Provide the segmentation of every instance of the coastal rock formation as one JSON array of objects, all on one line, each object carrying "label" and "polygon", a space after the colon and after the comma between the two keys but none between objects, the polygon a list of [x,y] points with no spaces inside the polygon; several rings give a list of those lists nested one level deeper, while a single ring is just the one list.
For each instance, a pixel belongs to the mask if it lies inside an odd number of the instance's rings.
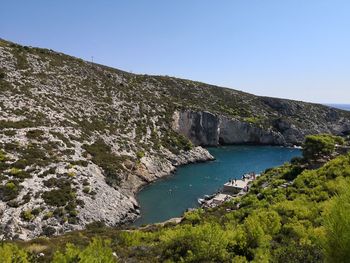
[{"label": "coastal rock formation", "polygon": [[197,146],[246,143],[283,145],[300,143],[306,134],[325,132],[337,134],[347,134],[350,130],[350,113],[316,104],[262,97],[235,90],[193,81],[164,76],[137,75],[89,62],[50,50],[23,46],[0,39],[0,238],[15,239],[29,239],[40,235],[49,236],[84,227],[95,221],[101,221],[111,226],[132,222],[138,215],[138,206],[135,195],[141,187],[161,177],[170,175],[177,166],[192,162],[205,161],[213,158],[206,149]]},{"label": "coastal rock formation", "polygon": [[[106,183],[103,171],[96,165],[92,163],[85,167],[77,166],[68,170],[62,166],[57,168],[58,175],[47,176],[43,178],[39,175],[35,175],[30,179],[22,183],[22,193],[30,193],[34,196],[41,192],[46,190],[45,184],[48,180],[63,178],[65,173],[74,172],[73,184],[78,185],[90,185],[91,188],[87,194],[83,187],[75,192],[77,200],[84,205],[76,207],[78,213],[75,217],[79,224],[71,221],[71,217],[63,220],[55,214],[65,212],[57,209],[52,213],[50,207],[43,207],[44,201],[41,197],[32,198],[26,203],[17,206],[9,205],[4,202],[0,202],[0,224],[2,229],[0,232],[0,238],[28,240],[44,234],[61,234],[67,231],[78,230],[84,229],[85,226],[93,222],[102,222],[110,227],[132,222],[139,216],[139,208],[134,195],[140,187],[159,178],[169,175],[175,170],[177,166],[193,162],[198,162],[212,160],[213,158],[207,150],[201,147],[196,147],[189,151],[184,151],[176,155],[170,152],[164,152],[166,158],[152,157],[145,157],[141,158],[141,162],[133,173],[131,173],[130,178],[118,187],[112,187]],[[37,209],[40,210],[37,216],[35,211]],[[23,216],[25,211],[28,217]],[[17,200],[23,199],[22,195]]]},{"label": "coastal rock formation", "polygon": [[[181,111],[176,111],[173,115],[173,121],[172,128],[176,131],[190,139],[195,145],[210,146],[215,146],[229,144],[250,144],[273,145],[300,145],[307,134],[330,133],[340,135],[344,135],[348,133],[350,129],[348,120],[342,119],[337,116],[337,111],[333,109],[329,109],[329,115],[332,116],[326,123],[322,120],[316,121],[309,127],[302,128],[297,126],[292,122],[282,118],[276,118],[273,122],[255,123],[234,118],[230,118],[219,114],[213,114],[209,112],[205,112],[201,111],[197,112],[189,110]],[[289,114],[293,114],[293,110],[286,108],[285,110]]]},{"label": "coastal rock formation", "polygon": [[135,193],[143,186],[151,182],[163,177],[171,175],[175,171],[176,167],[187,164],[192,163],[209,161],[215,158],[205,149],[199,146],[198,146],[188,151],[183,151],[177,154],[175,154],[169,151],[165,151],[164,154],[167,158],[154,156],[150,157],[143,157],[137,169],[132,173],[130,173],[128,180],[123,183],[123,188]]}]

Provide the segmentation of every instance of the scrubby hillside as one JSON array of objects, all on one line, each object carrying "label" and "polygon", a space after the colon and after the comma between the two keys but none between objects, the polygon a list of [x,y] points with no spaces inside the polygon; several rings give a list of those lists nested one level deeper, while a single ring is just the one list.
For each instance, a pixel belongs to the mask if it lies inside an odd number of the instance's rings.
[{"label": "scrubby hillside", "polygon": [[[130,262],[285,262],[301,263],[310,262],[348,262],[349,253],[350,217],[350,153],[334,157],[334,144],[337,139],[324,135],[320,137],[309,137],[307,143],[308,152],[304,152],[306,158],[296,158],[292,162],[279,167],[269,169],[252,184],[248,194],[228,202],[217,208],[205,210],[199,209],[186,213],[180,224],[155,225],[135,230],[121,230],[92,225],[85,231],[71,233],[50,239],[38,239],[27,242],[16,243],[35,259],[47,262],[52,259],[56,262],[83,262],[93,255],[97,258],[108,260],[108,262]],[[312,169],[322,158],[334,158],[318,169]],[[15,248],[5,244],[4,249],[17,253]],[[330,146],[327,150],[317,149],[319,145]]]},{"label": "scrubby hillside", "polygon": [[173,171],[176,166],[190,162],[207,160],[212,158],[206,150],[195,145],[216,145],[220,143],[296,144],[301,142],[306,134],[323,132],[346,134],[350,129],[350,113],[314,104],[254,96],[243,92],[213,86],[198,82],[168,77],[137,75],[91,63],[50,50],[20,46],[0,39],[0,200],[0,222],[3,229],[2,234],[5,238],[32,238],[39,235],[50,235],[83,228],[86,224],[96,221],[102,221],[111,226],[132,221],[137,217],[138,209],[134,194],[143,185]]}]

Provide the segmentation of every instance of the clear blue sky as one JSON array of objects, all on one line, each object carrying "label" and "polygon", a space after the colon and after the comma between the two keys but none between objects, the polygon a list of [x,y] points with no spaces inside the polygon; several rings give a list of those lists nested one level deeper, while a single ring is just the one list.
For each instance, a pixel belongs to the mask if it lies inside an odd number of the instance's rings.
[{"label": "clear blue sky", "polygon": [[318,102],[350,103],[350,0],[199,0],[126,0],[122,1],[84,0],[2,0],[1,4],[0,17],[0,37],[22,44],[49,48],[89,60],[93,56],[95,62],[138,73],[168,75],[191,79],[233,88],[256,94]]}]

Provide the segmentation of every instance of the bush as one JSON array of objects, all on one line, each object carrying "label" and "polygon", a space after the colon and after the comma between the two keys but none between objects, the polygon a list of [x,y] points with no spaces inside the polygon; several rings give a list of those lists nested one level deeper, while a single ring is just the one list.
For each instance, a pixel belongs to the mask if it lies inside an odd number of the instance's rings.
[{"label": "bush", "polygon": [[326,156],[327,157],[331,155],[334,152],[336,143],[337,144],[344,144],[344,140],[340,137],[327,134],[322,134],[318,135],[311,135],[307,136],[303,145],[303,156],[308,160],[314,160],[318,158]]},{"label": "bush", "polygon": [[21,173],[22,170],[17,168],[11,168],[10,170],[10,174],[14,176],[15,175],[19,175],[17,174]]},{"label": "bush", "polygon": [[1,69],[0,72],[0,80],[4,79],[6,76],[5,71],[4,73]]},{"label": "bush", "polygon": [[86,194],[89,194],[91,190],[90,187],[87,186],[83,188],[83,192]]},{"label": "bush", "polygon": [[17,197],[20,191],[21,186],[20,188],[18,181],[13,180],[8,182],[4,185],[5,186],[0,185],[0,199],[3,201],[9,201]]},{"label": "bush", "polygon": [[145,153],[143,151],[139,151],[136,153],[137,159],[141,160],[140,159],[145,156]]},{"label": "bush", "polygon": [[193,148],[193,144],[191,143],[189,139],[188,139],[184,136],[173,131],[171,131],[164,135],[164,136],[162,139],[162,145],[166,148],[168,149],[175,154],[179,152],[179,150],[183,150],[188,151],[192,149]]},{"label": "bush", "polygon": [[71,244],[67,244],[65,252],[57,252],[54,254],[53,263],[63,263],[61,262],[70,263],[80,262],[83,263],[112,263],[117,262],[116,258],[114,257],[112,249],[110,247],[111,242],[108,240],[103,240],[98,238],[94,238],[85,249],[81,249]]},{"label": "bush", "polygon": [[30,130],[26,133],[26,137],[29,139],[37,139],[37,140],[41,139],[41,138],[44,133],[43,131],[39,130]]},{"label": "bush", "polygon": [[302,167],[297,165],[293,165],[290,170],[288,170],[285,174],[284,172],[283,179],[290,181],[295,179],[303,170],[303,168]]},{"label": "bush", "polygon": [[30,221],[34,219],[35,217],[32,213],[32,211],[30,210],[25,210],[23,211],[22,211],[20,215],[23,220],[26,221]]},{"label": "bush", "polygon": [[204,210],[200,208],[193,211],[187,212],[184,215],[184,219],[188,221],[193,225],[200,223],[201,219],[201,215],[202,217],[204,214]]},{"label": "bush", "polygon": [[52,217],[53,217],[53,213],[54,212],[50,211],[48,212],[43,216],[43,220],[46,220]]},{"label": "bush", "polygon": [[46,204],[53,206],[64,206],[70,201],[74,199],[74,195],[71,189],[53,189],[55,190],[48,191],[43,193],[42,196]]},{"label": "bush", "polygon": [[5,187],[10,190],[13,191],[15,190],[17,186],[16,185],[14,182],[9,182],[7,183],[6,183]]},{"label": "bush", "polygon": [[75,177],[76,175],[76,173],[74,172],[68,172],[67,175],[69,177]]},{"label": "bush", "polygon": [[18,179],[22,180],[26,178],[30,178],[32,177],[31,174],[26,171],[23,170],[15,167],[14,167],[10,169],[9,174],[14,177]]},{"label": "bush", "polygon": [[55,233],[56,235],[56,229],[54,227],[48,226],[44,226],[42,229],[42,234],[49,237],[54,235]]},{"label": "bush", "polygon": [[107,183],[112,186],[115,185],[119,185],[121,179],[118,174],[123,168],[122,163],[125,159],[125,157],[119,157],[112,153],[111,147],[105,143],[102,139],[100,139],[90,145],[84,145],[84,149],[92,156],[92,161],[103,169],[106,180]]},{"label": "bush", "polygon": [[1,263],[29,263],[28,255],[26,251],[13,244],[1,244],[0,247],[0,259]]},{"label": "bush", "polygon": [[2,162],[6,161],[6,155],[4,151],[0,150],[0,162]]},{"label": "bush", "polygon": [[326,236],[325,249],[326,258],[328,262],[348,262],[350,258],[350,185],[349,180],[343,187],[341,194],[337,196],[331,201],[331,205],[325,217]]},{"label": "bush", "polygon": [[55,206],[64,206],[68,204],[70,202],[75,201],[76,197],[75,191],[76,190],[72,189],[70,180],[66,178],[59,179],[55,178],[51,178],[43,182],[46,187],[56,187],[59,189],[52,189],[54,190],[44,192],[41,196],[48,205]]},{"label": "bush", "polygon": [[160,237],[162,244],[162,257],[164,261],[168,259],[176,262],[180,261],[189,262],[226,262],[229,258],[229,254],[226,249],[230,241],[230,231],[225,231],[218,225],[214,223],[206,224],[193,227],[189,225],[174,228],[164,232]]}]

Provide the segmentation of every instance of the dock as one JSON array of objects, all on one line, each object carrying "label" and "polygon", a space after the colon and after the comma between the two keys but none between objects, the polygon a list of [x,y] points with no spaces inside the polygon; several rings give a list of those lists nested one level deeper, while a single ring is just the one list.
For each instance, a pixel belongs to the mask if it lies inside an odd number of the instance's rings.
[{"label": "dock", "polygon": [[241,196],[245,194],[249,191],[249,184],[257,178],[260,174],[250,173],[246,174],[244,174],[241,179],[233,179],[228,182],[224,184],[222,190],[219,191],[208,199],[209,198],[202,199],[198,199],[198,201],[204,209],[205,208],[212,208],[217,206],[225,202],[229,201],[238,196]]},{"label": "dock", "polygon": [[222,192],[225,193],[237,194],[245,189],[247,189],[248,183],[252,181],[252,180],[245,179],[243,180],[236,180],[234,179],[224,184]]}]

